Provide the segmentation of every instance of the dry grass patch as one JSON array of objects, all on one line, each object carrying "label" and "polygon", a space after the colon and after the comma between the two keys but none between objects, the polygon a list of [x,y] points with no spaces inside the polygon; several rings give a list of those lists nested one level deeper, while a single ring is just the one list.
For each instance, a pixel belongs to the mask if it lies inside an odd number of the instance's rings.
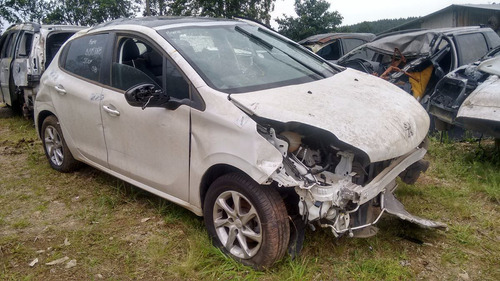
[{"label": "dry grass patch", "polygon": [[[489,140],[479,147],[477,143],[446,143],[432,142],[427,158],[432,162],[430,170],[413,186],[401,185],[397,191],[398,198],[415,214],[445,222],[450,226],[447,232],[423,229],[391,217],[384,217],[379,225],[380,231],[377,236],[366,239],[335,238],[328,230],[307,231],[305,246],[301,256],[294,260],[286,258],[267,271],[259,272],[233,261],[211,246],[201,218],[180,207],[89,167],[70,174],[62,174],[50,169],[31,122],[5,113],[6,108],[0,108],[0,280],[125,280],[134,279],[157,280],[255,280],[411,280],[415,279],[446,280],[469,279],[476,280],[500,280],[500,273],[497,259],[500,255],[500,164]],[[47,263],[66,257],[66,261],[52,266]],[[77,265],[68,264],[74,259]],[[37,258],[37,263],[30,265]]]}]

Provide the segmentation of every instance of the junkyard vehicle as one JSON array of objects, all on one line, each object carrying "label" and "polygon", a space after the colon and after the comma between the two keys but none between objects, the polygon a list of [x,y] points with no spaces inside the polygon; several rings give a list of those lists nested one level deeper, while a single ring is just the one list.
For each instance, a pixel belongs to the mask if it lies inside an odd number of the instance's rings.
[{"label": "junkyard vehicle", "polygon": [[500,83],[499,79],[500,73],[500,45],[480,60],[471,64],[463,66],[450,73],[439,81],[434,92],[430,98],[428,108],[428,112],[436,118],[436,128],[440,130],[447,130],[451,128],[451,125],[487,134],[500,140]]},{"label": "junkyard vehicle", "polygon": [[311,36],[298,42],[300,44],[309,49],[326,60],[332,61],[334,62],[347,53],[359,46],[371,41],[375,38],[375,35],[371,33],[327,33],[325,34],[319,34]]},{"label": "junkyard vehicle", "polygon": [[338,64],[376,75],[393,83],[412,95],[417,99],[425,103],[437,83],[444,75],[457,68],[475,61],[500,44],[500,38],[491,28],[477,27],[459,27],[457,28],[450,28],[396,32],[379,36],[373,41],[355,49],[338,60]]},{"label": "junkyard vehicle", "polygon": [[368,236],[374,234],[372,225],[386,212],[428,227],[444,227],[444,225],[410,215],[393,195],[398,175],[408,183],[415,181],[422,170],[426,169],[424,140],[429,126],[429,116],[417,101],[390,83],[351,69],[337,68],[290,40],[256,23],[239,20],[195,18],[148,17],[115,20],[78,33],[63,46],[43,76],[35,104],[35,123],[51,167],[62,172],[72,171],[81,161],[180,205],[203,217],[215,245],[242,263],[260,268],[269,266],[282,257],[288,249],[294,254],[300,250],[305,226],[309,224],[330,228],[334,235]]},{"label": "junkyard vehicle", "polygon": [[3,102],[17,111],[23,109],[26,116],[33,110],[33,97],[37,92],[41,75],[50,63],[60,47],[65,41],[77,31],[83,29],[83,27],[60,25],[42,25],[34,23],[25,23],[10,26],[4,33],[0,39],[0,102]]}]

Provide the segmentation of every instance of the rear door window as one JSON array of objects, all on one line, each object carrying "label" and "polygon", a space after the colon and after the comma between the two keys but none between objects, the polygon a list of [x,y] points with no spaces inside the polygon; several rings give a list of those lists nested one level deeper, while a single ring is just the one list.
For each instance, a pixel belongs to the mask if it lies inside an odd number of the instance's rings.
[{"label": "rear door window", "polygon": [[344,50],[344,54],[349,52],[355,48],[361,45],[366,43],[365,41],[360,39],[346,38],[347,39],[342,39]]},{"label": "rear door window", "polygon": [[471,34],[465,34],[456,36],[456,40],[458,47],[458,54],[459,66],[465,65],[473,62],[478,60],[488,52],[488,46],[485,38],[482,33],[475,33]]},{"label": "rear door window", "polygon": [[109,34],[98,34],[94,35],[81,37],[71,41],[65,48],[65,57],[61,67],[69,72],[90,80],[99,82],[100,78],[104,52]]}]

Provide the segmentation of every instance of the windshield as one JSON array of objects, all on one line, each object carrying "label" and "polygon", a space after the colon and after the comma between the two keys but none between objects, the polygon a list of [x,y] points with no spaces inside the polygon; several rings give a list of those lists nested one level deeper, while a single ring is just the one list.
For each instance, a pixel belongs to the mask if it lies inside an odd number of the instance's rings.
[{"label": "windshield", "polygon": [[337,71],[324,61],[292,42],[283,39],[269,31],[245,24],[232,25],[196,26],[174,28],[158,31],[162,36],[178,50],[197,71],[207,84],[218,90],[229,93],[240,93],[309,82],[319,80],[334,75]]}]

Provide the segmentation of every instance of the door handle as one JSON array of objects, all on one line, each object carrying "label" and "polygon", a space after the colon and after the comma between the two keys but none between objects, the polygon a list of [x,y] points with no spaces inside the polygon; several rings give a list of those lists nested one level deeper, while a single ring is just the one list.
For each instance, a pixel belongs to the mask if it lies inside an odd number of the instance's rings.
[{"label": "door handle", "polygon": [[109,114],[109,115],[114,116],[120,116],[120,112],[117,110],[113,108],[115,107],[104,105],[103,106],[103,110]]},{"label": "door handle", "polygon": [[59,94],[64,95],[67,93],[63,86],[59,84],[53,87],[55,88],[55,89]]}]

